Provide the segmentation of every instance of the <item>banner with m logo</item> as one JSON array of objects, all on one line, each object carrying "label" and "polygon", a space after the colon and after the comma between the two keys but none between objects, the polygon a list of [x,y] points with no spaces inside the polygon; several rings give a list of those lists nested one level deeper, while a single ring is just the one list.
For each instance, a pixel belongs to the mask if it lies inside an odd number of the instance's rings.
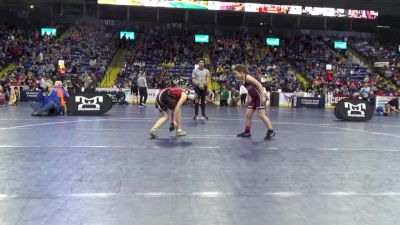
[{"label": "banner with m logo", "polygon": [[373,115],[373,108],[369,102],[365,100],[357,99],[346,98],[339,101],[335,108],[335,112],[334,110],[335,116],[339,119],[341,119],[349,121],[367,121],[371,119]]},{"label": "banner with m logo", "polygon": [[112,107],[113,102],[111,98],[105,93],[81,93],[70,96],[67,103],[67,111],[68,115],[100,115],[105,113],[109,111]]}]

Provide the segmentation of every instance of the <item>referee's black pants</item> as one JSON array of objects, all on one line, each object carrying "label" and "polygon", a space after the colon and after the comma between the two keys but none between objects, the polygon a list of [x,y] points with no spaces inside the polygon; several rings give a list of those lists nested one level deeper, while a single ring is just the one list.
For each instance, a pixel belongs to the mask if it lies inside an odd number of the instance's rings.
[{"label": "referee's black pants", "polygon": [[200,103],[197,99],[197,101],[195,101],[195,116],[198,116],[199,109],[199,105],[201,106],[202,116],[206,116],[205,115],[206,97],[208,92],[206,87],[202,90],[197,86],[194,87],[195,91],[198,96],[199,99],[200,97]]},{"label": "referee's black pants", "polygon": [[140,105],[142,104],[146,104],[146,103],[148,97],[147,88],[145,87],[139,87],[140,101]]}]

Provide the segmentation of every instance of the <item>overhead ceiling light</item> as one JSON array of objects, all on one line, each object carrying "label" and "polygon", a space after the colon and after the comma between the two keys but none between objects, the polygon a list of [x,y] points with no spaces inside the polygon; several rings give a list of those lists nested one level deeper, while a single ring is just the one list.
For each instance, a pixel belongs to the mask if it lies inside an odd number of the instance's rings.
[{"label": "overhead ceiling light", "polygon": [[30,8],[33,9],[34,9],[34,5],[30,5]]}]

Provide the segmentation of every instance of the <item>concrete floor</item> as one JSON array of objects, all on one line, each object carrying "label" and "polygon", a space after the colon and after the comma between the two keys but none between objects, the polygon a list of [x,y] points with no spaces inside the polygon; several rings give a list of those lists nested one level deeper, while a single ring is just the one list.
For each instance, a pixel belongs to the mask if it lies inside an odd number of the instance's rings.
[{"label": "concrete floor", "polygon": [[184,127],[189,136],[176,139],[168,131],[168,125],[161,129],[159,140],[149,140],[148,131],[160,114],[154,107],[116,106],[103,117],[67,117],[31,118],[28,105],[0,108],[0,225],[224,225],[395,225],[400,223],[400,116],[374,117],[370,122],[364,123],[343,122],[335,120],[332,110],[306,109],[274,109],[269,111],[277,132],[275,139],[271,141],[264,141],[265,129],[256,117],[251,139],[236,138],[236,134],[242,131],[244,126],[244,109],[208,107],[209,121],[192,121],[193,108],[184,108]]}]

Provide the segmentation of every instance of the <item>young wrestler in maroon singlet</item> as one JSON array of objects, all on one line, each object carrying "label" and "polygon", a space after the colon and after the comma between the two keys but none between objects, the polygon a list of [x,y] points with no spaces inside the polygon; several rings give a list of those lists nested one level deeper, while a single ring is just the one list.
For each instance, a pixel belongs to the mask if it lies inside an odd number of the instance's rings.
[{"label": "young wrestler in maroon singlet", "polygon": [[266,135],[264,139],[266,140],[270,139],[275,136],[275,132],[273,130],[272,124],[270,119],[266,114],[265,110],[266,96],[263,92],[263,88],[262,84],[250,75],[247,69],[244,65],[239,64],[233,67],[233,69],[235,76],[238,80],[243,81],[243,86],[248,90],[248,95],[251,99],[248,105],[248,108],[246,112],[246,124],[245,131],[237,135],[239,137],[250,137],[251,133],[252,119],[255,111],[258,111],[259,118],[263,121],[266,126],[268,130]]}]

